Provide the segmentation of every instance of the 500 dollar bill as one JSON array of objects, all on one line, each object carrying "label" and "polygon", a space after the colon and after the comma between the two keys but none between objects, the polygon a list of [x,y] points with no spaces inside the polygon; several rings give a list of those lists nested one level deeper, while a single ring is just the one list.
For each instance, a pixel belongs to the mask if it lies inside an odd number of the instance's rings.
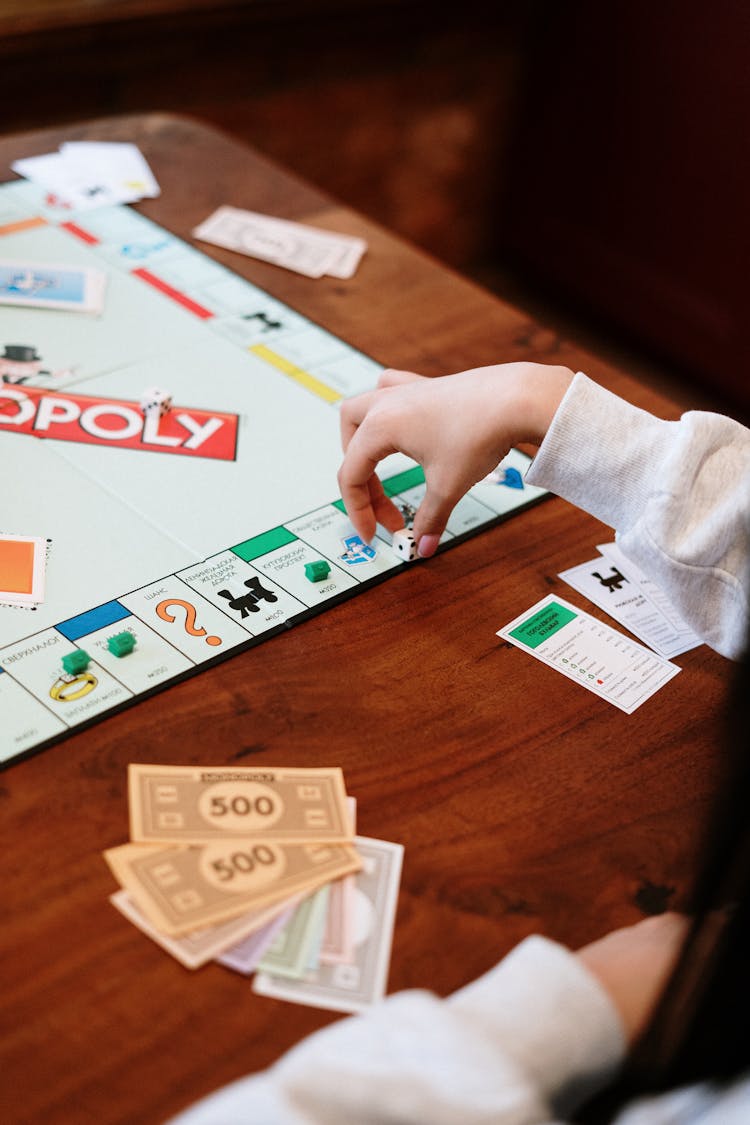
[{"label": "500 dollar bill", "polygon": [[180,935],[315,889],[324,884],[361,868],[361,861],[353,847],[344,845],[296,844],[230,839],[198,847],[163,847],[128,844],[105,851],[104,857],[116,878],[155,927],[168,935]]},{"label": "500 dollar bill", "polygon": [[131,841],[144,843],[200,844],[233,837],[280,842],[345,842],[352,837],[341,768],[264,768],[254,769],[179,767],[131,764],[128,773]]}]

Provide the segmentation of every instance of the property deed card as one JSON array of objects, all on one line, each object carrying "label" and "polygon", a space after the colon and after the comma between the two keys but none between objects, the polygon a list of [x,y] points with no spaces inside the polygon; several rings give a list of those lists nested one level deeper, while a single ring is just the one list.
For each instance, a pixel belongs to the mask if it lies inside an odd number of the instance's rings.
[{"label": "property deed card", "polygon": [[524,650],[629,714],[634,711],[679,672],[680,668],[555,595],[549,595],[498,631],[497,635]]}]

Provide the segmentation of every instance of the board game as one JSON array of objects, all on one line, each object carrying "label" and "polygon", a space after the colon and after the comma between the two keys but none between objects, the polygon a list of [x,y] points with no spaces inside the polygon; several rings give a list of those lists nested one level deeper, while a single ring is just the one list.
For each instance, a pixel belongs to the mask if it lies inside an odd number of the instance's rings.
[{"label": "board game", "polygon": [[[15,573],[14,537],[41,540],[46,556],[42,601],[21,587],[16,604],[0,604],[0,761],[4,766],[207,666],[258,643],[404,569],[382,528],[371,546],[358,539],[335,490],[341,456],[337,407],[342,400],[373,387],[381,368],[376,362],[126,205],[62,214],[35,184],[21,180],[0,186],[0,260],[105,272],[101,312],[0,305],[0,462],[4,468],[0,517],[0,574]],[[452,544],[536,502],[545,494],[522,480],[528,458],[514,449],[492,476],[472,489],[453,512],[441,546]],[[409,521],[425,490],[421,467],[396,454],[381,465],[383,484]],[[168,388],[173,406],[163,415],[139,408],[145,387]]]}]

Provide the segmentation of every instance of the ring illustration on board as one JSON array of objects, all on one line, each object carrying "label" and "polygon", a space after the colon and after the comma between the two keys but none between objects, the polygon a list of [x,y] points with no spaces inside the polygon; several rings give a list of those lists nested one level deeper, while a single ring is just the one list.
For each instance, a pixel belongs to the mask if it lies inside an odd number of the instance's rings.
[{"label": "ring illustration on board", "polygon": [[60,676],[50,688],[50,697],[56,701],[68,702],[80,699],[94,689],[98,683],[97,679],[91,672],[85,672],[74,676],[68,675]]}]

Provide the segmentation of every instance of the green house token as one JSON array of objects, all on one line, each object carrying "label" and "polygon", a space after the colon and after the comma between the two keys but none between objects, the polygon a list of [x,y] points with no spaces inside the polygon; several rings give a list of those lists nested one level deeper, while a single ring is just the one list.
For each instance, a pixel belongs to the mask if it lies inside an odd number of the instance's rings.
[{"label": "green house token", "polygon": [[132,652],[136,644],[136,640],[133,634],[127,630],[107,638],[107,649],[114,655],[119,658],[126,656]]},{"label": "green house token", "polygon": [[62,665],[65,672],[71,675],[76,675],[87,670],[91,658],[83,649],[79,649],[67,654],[62,657]]},{"label": "green house token", "polygon": [[323,560],[315,560],[317,561],[305,563],[304,567],[306,576],[309,581],[314,582],[322,581],[329,575],[331,568],[329,563]]}]

